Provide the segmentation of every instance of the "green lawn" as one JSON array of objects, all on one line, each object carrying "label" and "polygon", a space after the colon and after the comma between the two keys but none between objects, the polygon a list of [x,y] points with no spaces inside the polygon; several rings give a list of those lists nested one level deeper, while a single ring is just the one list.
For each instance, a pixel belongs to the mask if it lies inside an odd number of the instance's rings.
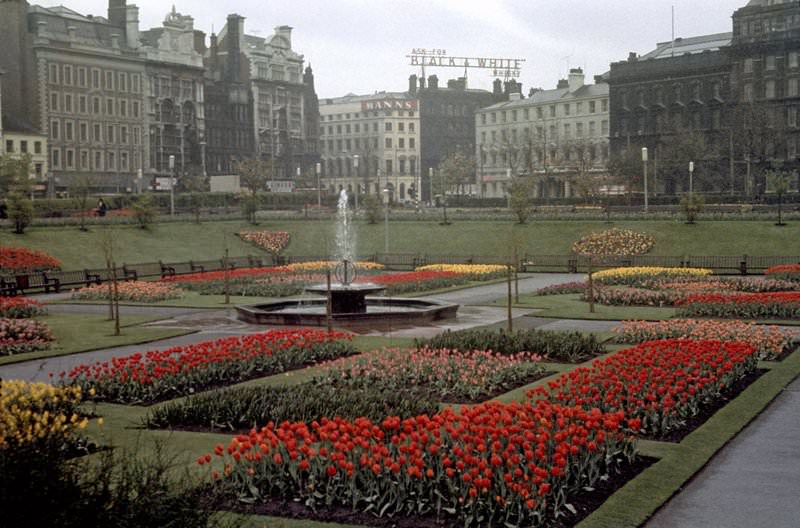
[{"label": "green lawn", "polygon": [[[590,312],[588,303],[580,299],[580,294],[567,294],[563,295],[548,295],[544,296],[528,295],[520,296],[520,303],[514,303],[516,307],[540,310],[529,315],[533,317],[539,317],[563,319],[613,320],[662,320],[674,317],[676,312],[674,308],[668,307],[608,306],[595,303],[595,313]],[[506,305],[501,300],[495,304]]]},{"label": "green lawn", "polygon": [[183,329],[153,328],[139,326],[142,324],[160,319],[159,317],[137,316],[126,316],[121,318],[122,326],[120,336],[114,336],[114,324],[104,316],[81,314],[50,314],[36,319],[46,322],[51,329],[53,335],[56,340],[53,346],[47,350],[9,356],[0,356],[0,365],[15,363],[30,360],[67,355],[92,350],[150,342],[186,334],[193,332]]},{"label": "green lawn", "polygon": [[[240,241],[234,234],[244,229],[286,230],[291,234],[291,242],[286,251],[287,255],[328,255],[332,253],[334,237],[334,222],[326,220],[263,221],[255,227],[240,221],[205,222],[199,225],[190,222],[157,224],[146,230],[131,226],[112,227],[118,246],[115,257],[118,262],[176,261],[220,259],[227,245],[231,255],[266,254],[253,246]],[[601,221],[537,221],[524,225],[498,221],[457,221],[448,226],[441,226],[438,222],[390,221],[390,251],[394,253],[417,253],[508,257],[514,244],[519,245],[521,253],[542,254],[568,254],[573,242],[589,232],[607,229],[609,225]],[[692,226],[677,220],[617,221],[613,226],[640,230],[652,234],[656,240],[653,255],[800,255],[800,222],[791,222],[787,227],[775,227],[773,221],[700,221]],[[45,251],[61,259],[65,269],[81,269],[85,267],[102,267],[104,260],[98,240],[105,228],[93,227],[86,233],[74,227],[36,227],[28,229],[24,235],[14,235],[8,230],[0,231],[0,245],[26,246]],[[371,225],[359,220],[356,224],[358,253],[362,255],[384,251],[384,227],[382,223]]]}]

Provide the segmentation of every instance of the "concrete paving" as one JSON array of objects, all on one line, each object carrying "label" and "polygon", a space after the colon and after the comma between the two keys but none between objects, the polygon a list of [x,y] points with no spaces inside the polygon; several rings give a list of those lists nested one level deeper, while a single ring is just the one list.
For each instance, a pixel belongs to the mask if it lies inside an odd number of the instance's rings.
[{"label": "concrete paving", "polygon": [[645,526],[651,528],[793,528],[800,526],[800,428],[800,380],[796,380],[753,422],[730,442],[684,489],[662,508]]}]

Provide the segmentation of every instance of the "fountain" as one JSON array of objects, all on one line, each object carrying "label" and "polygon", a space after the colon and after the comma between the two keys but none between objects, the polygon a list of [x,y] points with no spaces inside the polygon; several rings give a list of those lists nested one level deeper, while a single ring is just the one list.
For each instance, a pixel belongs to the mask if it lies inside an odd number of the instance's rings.
[{"label": "fountain", "polygon": [[336,282],[305,287],[306,292],[326,296],[319,299],[291,299],[269,303],[236,307],[239,319],[256,324],[324,326],[327,321],[329,304],[332,320],[337,326],[352,327],[424,324],[439,319],[455,317],[459,305],[424,299],[400,298],[368,296],[384,291],[385,287],[376,284],[356,282],[358,274],[355,257],[355,235],[352,222],[352,213],[349,208],[347,192],[342,190],[339,197],[337,213],[335,265],[333,272]]}]

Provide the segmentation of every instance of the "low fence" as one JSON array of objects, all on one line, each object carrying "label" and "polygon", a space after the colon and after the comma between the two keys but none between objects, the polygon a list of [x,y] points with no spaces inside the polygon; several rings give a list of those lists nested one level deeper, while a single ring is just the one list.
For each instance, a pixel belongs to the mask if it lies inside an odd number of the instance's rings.
[{"label": "low fence", "polygon": [[[390,270],[411,270],[427,264],[485,264],[516,265],[523,273],[536,271],[576,273],[588,271],[590,262],[588,258],[571,255],[537,255],[525,254],[515,263],[510,259],[497,256],[383,253],[359,256],[358,260],[375,262],[383,265]],[[773,266],[784,264],[800,264],[800,256],[698,256],[694,255],[676,256],[641,255],[643,256],[594,258],[591,262],[592,269],[616,267],[656,266],[663,267],[697,267],[708,268],[719,274],[758,274]],[[0,277],[0,295],[12,295],[42,292],[58,292],[65,288],[81,287],[110,281],[111,272],[107,269],[85,269],[69,271],[50,271]],[[153,262],[134,264],[124,264],[113,271],[119,280],[151,279],[192,273],[224,270],[224,259],[178,262]],[[283,256],[279,257],[247,255],[227,258],[228,269],[237,269],[325,260],[330,258],[325,256]]]}]

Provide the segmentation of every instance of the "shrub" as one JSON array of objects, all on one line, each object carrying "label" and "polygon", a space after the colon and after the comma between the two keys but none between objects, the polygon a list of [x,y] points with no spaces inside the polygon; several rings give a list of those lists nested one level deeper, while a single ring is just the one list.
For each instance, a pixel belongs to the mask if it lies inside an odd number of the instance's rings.
[{"label": "shrub", "polygon": [[472,330],[448,331],[432,338],[415,340],[415,346],[439,349],[470,350],[490,350],[500,354],[508,355],[526,352],[540,355],[549,360],[576,363],[604,353],[604,348],[594,335],[587,335],[577,332],[562,332],[531,329],[512,332],[485,330]]},{"label": "shrub", "polygon": [[232,388],[190,397],[182,401],[167,403],[151,411],[145,420],[149,428],[205,428],[215,430],[248,430],[270,422],[279,423],[286,421],[310,421],[338,417],[353,419],[363,416],[375,421],[381,420],[388,415],[397,415],[404,418],[424,414],[432,414],[438,411],[438,405],[435,401],[414,395],[407,390],[385,390],[367,386],[355,387],[336,386],[319,381],[294,386],[270,387],[248,387]]},{"label": "shrub", "polygon": [[49,328],[45,322],[22,319],[0,318],[0,356],[6,356],[31,352],[49,348],[53,338]]},{"label": "shrub", "polygon": [[25,319],[46,314],[44,306],[34,300],[22,297],[0,297],[0,318]]},{"label": "shrub", "polygon": [[0,272],[5,272],[11,274],[20,274],[57,269],[61,267],[61,262],[57,259],[45,253],[27,248],[23,247],[0,247]]},{"label": "shrub", "polygon": [[154,222],[157,213],[156,208],[153,204],[153,200],[150,194],[141,194],[131,206],[134,216],[140,228],[145,229]]}]

